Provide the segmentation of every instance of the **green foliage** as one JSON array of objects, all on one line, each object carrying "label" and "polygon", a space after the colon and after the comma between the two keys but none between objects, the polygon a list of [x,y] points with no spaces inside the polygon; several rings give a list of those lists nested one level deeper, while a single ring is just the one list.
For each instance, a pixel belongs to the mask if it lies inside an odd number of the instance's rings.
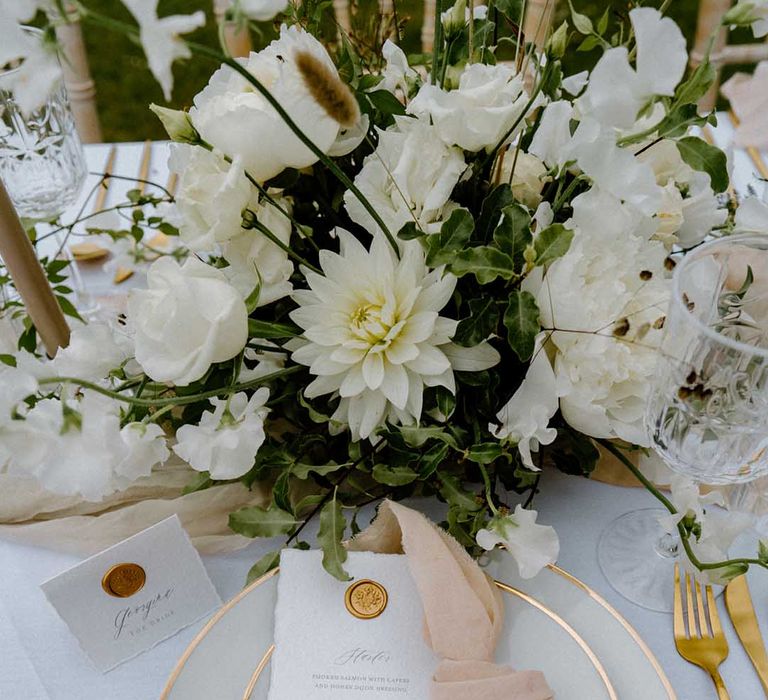
[{"label": "green foliage", "polygon": [[729,180],[726,155],[722,150],[707,143],[698,137],[688,136],[675,141],[682,158],[691,168],[705,172],[710,176],[712,189],[717,193],[724,192],[728,188]]},{"label": "green foliage", "polygon": [[279,566],[280,560],[280,551],[274,551],[265,555],[252,566],[247,574],[246,585],[249,585],[261,578],[274,569]]},{"label": "green foliage", "polygon": [[534,242],[534,247],[536,254],[536,259],[535,261],[537,266],[546,266],[556,259],[565,255],[570,247],[574,235],[573,231],[568,229],[562,224],[557,223],[551,225],[539,233]]},{"label": "green foliage", "polygon": [[341,581],[348,581],[352,578],[343,567],[347,559],[347,551],[342,542],[346,526],[346,521],[343,515],[341,505],[335,492],[333,496],[320,512],[320,524],[318,536],[318,541],[323,551],[323,567],[334,577]]},{"label": "green foliage", "polygon": [[527,361],[532,357],[535,345],[535,338],[540,330],[539,315],[539,309],[535,299],[531,293],[527,291],[516,290],[510,295],[510,299],[503,318],[504,324],[507,329],[507,338],[510,346],[521,361]]},{"label": "green foliage", "polygon": [[234,531],[247,537],[273,537],[290,533],[298,523],[292,514],[272,504],[267,509],[260,506],[249,506],[234,512],[229,516],[229,527]]}]

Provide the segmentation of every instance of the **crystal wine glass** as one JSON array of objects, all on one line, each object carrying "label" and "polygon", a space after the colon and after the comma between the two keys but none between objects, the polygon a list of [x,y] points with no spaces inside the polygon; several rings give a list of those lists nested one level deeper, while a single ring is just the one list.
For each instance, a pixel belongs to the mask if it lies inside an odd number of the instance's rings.
[{"label": "crystal wine glass", "polygon": [[[685,474],[705,484],[740,484],[768,474],[768,243],[768,235],[733,235],[710,242],[687,254],[675,270],[670,301],[656,373],[649,394],[646,413],[646,426],[651,446],[673,471]],[[672,568],[679,544],[677,537],[663,533],[658,521],[667,511],[648,509],[626,513],[611,524],[602,537],[597,551],[601,566],[611,585],[627,599],[650,609],[668,611],[672,609]]]}]

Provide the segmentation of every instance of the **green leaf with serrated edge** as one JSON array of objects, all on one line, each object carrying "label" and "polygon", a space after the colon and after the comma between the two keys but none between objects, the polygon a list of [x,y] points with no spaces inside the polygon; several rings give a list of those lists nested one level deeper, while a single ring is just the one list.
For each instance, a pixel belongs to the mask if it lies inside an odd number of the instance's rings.
[{"label": "green leaf with serrated edge", "polygon": [[275,506],[287,512],[292,513],[292,509],[290,499],[290,471],[286,470],[279,475],[272,489],[272,496]]},{"label": "green leaf with serrated edge", "polygon": [[335,492],[333,498],[321,509],[319,530],[317,538],[323,552],[323,565],[326,571],[340,581],[348,581],[352,578],[345,570],[343,566],[347,558],[347,551],[341,542],[347,525]]},{"label": "green leaf with serrated edge", "polygon": [[485,340],[496,330],[499,319],[499,313],[496,299],[490,295],[483,298],[470,299],[469,304],[469,316],[460,321],[453,339],[456,344],[466,347],[473,347]]},{"label": "green leaf with serrated edge", "polygon": [[301,480],[306,480],[312,472],[313,473],[321,476],[325,476],[337,471],[343,467],[348,467],[352,463],[346,463],[338,464],[333,461],[323,465],[316,465],[301,463],[295,463],[291,469],[292,474]]},{"label": "green leaf with serrated edge", "polygon": [[522,270],[525,264],[524,255],[525,249],[533,241],[530,227],[531,223],[531,217],[527,210],[518,204],[503,208],[503,218],[495,230],[493,236],[495,242],[502,251],[511,256],[516,270]]},{"label": "green leaf with serrated edge", "polygon": [[438,426],[427,426],[423,427],[413,426],[400,426],[399,431],[406,443],[411,447],[420,447],[426,443],[429,439],[436,439],[458,450],[458,447],[455,437]]},{"label": "green leaf with serrated edge", "polygon": [[427,265],[434,267],[450,263],[458,252],[464,249],[469,241],[474,230],[474,221],[470,212],[465,209],[455,209],[448,220],[444,222],[439,233],[427,236]]},{"label": "green leaf with serrated edge", "polygon": [[377,464],[373,467],[372,474],[373,478],[378,482],[389,486],[396,487],[405,485],[414,481],[419,477],[418,473],[408,467],[403,466],[389,467],[383,464]]},{"label": "green leaf with serrated edge", "polygon": [[503,320],[508,332],[508,343],[520,360],[524,362],[531,358],[535,347],[535,339],[540,330],[539,311],[535,298],[530,292],[516,290],[511,295]]},{"label": "green leaf with serrated edge", "polygon": [[512,279],[515,275],[514,262],[510,256],[491,246],[481,246],[467,249],[456,254],[450,266],[450,270],[458,277],[462,277],[468,274],[473,274],[481,285],[489,284],[500,277],[506,280]]},{"label": "green leaf with serrated edge", "polygon": [[290,338],[298,336],[302,333],[298,328],[287,324],[258,320],[259,319],[248,319],[249,337],[267,339]]},{"label": "green leaf with serrated edge", "polygon": [[594,30],[592,22],[588,16],[576,11],[571,1],[569,0],[569,5],[571,13],[571,16],[574,26],[579,33],[586,35],[592,34]]},{"label": "green leaf with serrated edge", "polygon": [[250,585],[280,565],[280,550],[265,555],[252,566],[247,575],[246,586]]},{"label": "green leaf with serrated edge", "polygon": [[295,507],[294,510],[297,516],[301,518],[309,513],[315,508],[324,500],[324,496],[321,494],[311,494],[301,499]]},{"label": "green leaf with serrated edge", "polygon": [[481,464],[489,464],[499,458],[503,453],[503,449],[499,442],[487,442],[474,445],[467,451],[467,459],[473,462]]},{"label": "green leaf with serrated edge", "polygon": [[208,471],[203,471],[205,472],[196,473],[191,482],[184,487],[182,494],[185,495],[207,489],[213,484],[213,482]]},{"label": "green leaf with serrated edge", "polygon": [[484,507],[478,500],[475,495],[464,490],[459,480],[454,476],[442,472],[438,472],[438,477],[440,481],[440,493],[446,501],[451,505],[467,511],[475,511]]},{"label": "green leaf with serrated edge", "polygon": [[248,537],[272,537],[290,533],[297,524],[297,520],[289,513],[271,504],[268,509],[260,506],[250,506],[231,513],[229,517],[229,526],[233,531]]},{"label": "green leaf with serrated edge", "polygon": [[726,191],[729,185],[729,180],[726,155],[722,150],[709,144],[697,137],[689,136],[680,139],[675,143],[682,158],[689,166],[695,170],[706,172],[710,177],[712,189],[717,193]]},{"label": "green leaf with serrated edge", "polygon": [[537,254],[535,264],[538,266],[544,266],[561,257],[569,250],[574,234],[572,230],[568,229],[562,224],[557,223],[551,225],[539,233],[534,240],[534,248]]},{"label": "green leaf with serrated edge", "polygon": [[[494,188],[484,199],[481,206],[481,211],[476,223],[477,238],[484,242],[488,241],[491,237],[491,235],[498,225],[500,221],[503,209],[515,203],[515,201],[509,183],[502,183]],[[505,154],[505,158],[514,158],[514,151]]]}]

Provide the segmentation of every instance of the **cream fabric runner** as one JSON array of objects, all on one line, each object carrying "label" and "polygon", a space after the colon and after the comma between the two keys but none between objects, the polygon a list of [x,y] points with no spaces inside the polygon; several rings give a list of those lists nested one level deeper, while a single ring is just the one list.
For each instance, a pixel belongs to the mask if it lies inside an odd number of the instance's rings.
[{"label": "cream fabric runner", "polygon": [[551,700],[553,694],[540,671],[515,671],[508,666],[497,665],[493,662],[496,645],[504,623],[504,609],[500,591],[460,545],[450,536],[417,511],[390,501],[385,501],[372,525],[349,543],[349,550],[394,554],[403,553],[408,557],[409,568],[419,591],[425,614],[425,640],[441,660],[433,678],[431,700]]}]

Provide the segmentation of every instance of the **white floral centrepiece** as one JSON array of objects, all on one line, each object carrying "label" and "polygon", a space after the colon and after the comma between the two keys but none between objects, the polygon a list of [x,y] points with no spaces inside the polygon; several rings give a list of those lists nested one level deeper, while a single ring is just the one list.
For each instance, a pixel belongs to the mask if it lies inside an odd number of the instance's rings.
[{"label": "white floral centrepiece", "polygon": [[[447,503],[447,529],[476,556],[504,542],[527,577],[556,558],[559,546],[553,529],[536,523],[536,512],[508,502],[510,491],[535,496],[543,466],[589,476],[598,460],[597,444],[628,452],[649,448],[642,419],[670,293],[670,271],[678,258],[707,238],[747,228],[768,233],[761,202],[747,199],[740,208],[723,195],[729,183],[725,155],[696,134],[713,116],[697,114],[696,103],[714,79],[708,61],[689,73],[685,40],[676,24],[652,7],[633,9],[626,21],[605,16],[596,22],[577,12],[553,33],[540,53],[521,33],[491,43],[505,9],[468,8],[463,0],[443,13],[433,53],[409,58],[395,42],[323,36],[322,15],[278,0],[238,0],[230,13],[236,23],[277,21],[278,37],[243,60],[183,38],[204,21],[202,14],[157,18],[157,0],[124,0],[138,24],[122,24],[82,4],[74,8],[83,22],[129,34],[143,44],[150,69],[170,97],[173,61],[198,56],[222,63],[187,113],[153,106],[174,142],[169,166],[180,178],[176,197],[131,193],[132,229],[90,231],[149,268],[147,287],[131,290],[125,318],[85,325],[74,319],[71,345],[47,361],[25,311],[12,294],[0,309],[3,333],[0,351],[0,469],[37,480],[48,490],[96,501],[159,469],[173,451],[201,473],[192,490],[233,482],[270,484],[272,502],[231,513],[230,528],[249,537],[285,535],[299,546],[302,527],[317,513],[329,571],[343,572],[345,513],[387,497],[434,496]],[[51,31],[34,41],[18,27],[50,3],[1,1],[0,63],[22,62],[12,87],[23,110],[39,107],[58,76]],[[676,479],[672,493],[679,507],[667,524],[687,540],[696,539],[720,578],[738,573],[689,484]],[[740,2],[725,19],[765,33],[765,2]],[[591,70],[564,77],[570,51],[587,44],[604,48]],[[65,263],[45,260],[52,284],[63,283]],[[141,227],[162,231],[166,247],[148,244]],[[277,563],[272,554],[254,567],[254,576]],[[751,563],[768,565],[763,553]]]}]

